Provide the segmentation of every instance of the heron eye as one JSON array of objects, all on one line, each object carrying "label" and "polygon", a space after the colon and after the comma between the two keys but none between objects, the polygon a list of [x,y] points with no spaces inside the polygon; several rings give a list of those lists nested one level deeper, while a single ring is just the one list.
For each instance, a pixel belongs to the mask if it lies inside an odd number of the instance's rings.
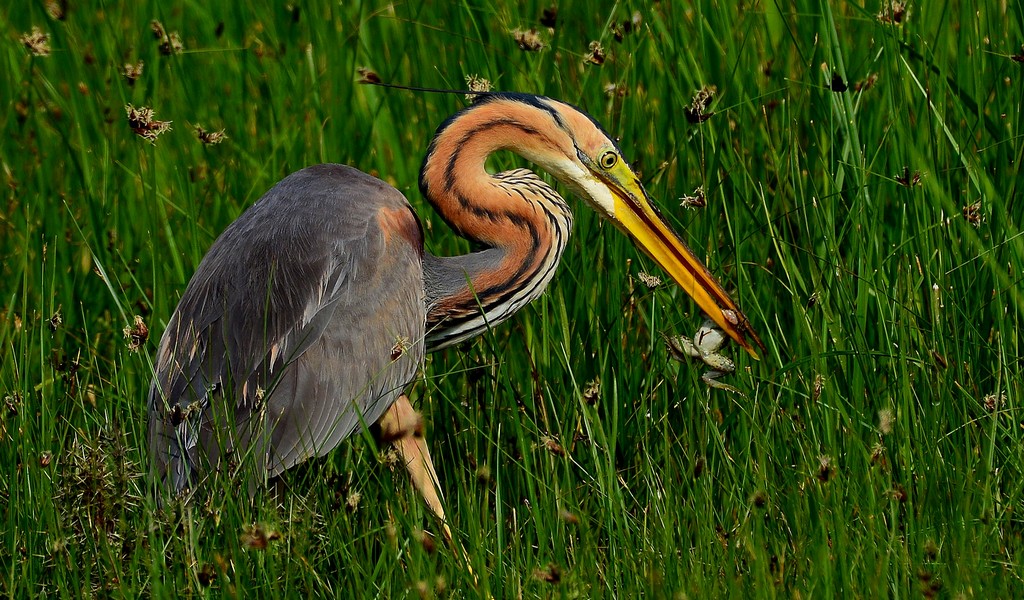
[{"label": "heron eye", "polygon": [[614,151],[607,151],[600,157],[599,162],[600,166],[605,169],[610,169],[617,163],[618,157]]}]

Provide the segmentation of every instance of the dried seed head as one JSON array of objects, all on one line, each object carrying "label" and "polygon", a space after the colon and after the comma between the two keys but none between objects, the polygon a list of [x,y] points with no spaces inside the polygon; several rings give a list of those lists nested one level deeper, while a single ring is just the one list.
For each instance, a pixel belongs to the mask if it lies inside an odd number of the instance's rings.
[{"label": "dried seed head", "polygon": [[436,550],[436,544],[432,535],[424,530],[416,530],[413,534],[413,536],[421,545],[424,550],[428,554],[433,554]]},{"label": "dried seed head", "polygon": [[13,417],[17,415],[22,404],[22,396],[18,393],[12,393],[4,396],[3,402],[7,409],[9,415]]},{"label": "dried seed head", "polygon": [[709,85],[701,88],[694,96],[690,106],[685,111],[685,115],[688,121],[692,124],[702,123],[713,116],[714,112],[707,109],[717,92],[717,87],[713,85]]},{"label": "dried seed head", "polygon": [[171,121],[160,121],[155,119],[155,113],[152,108],[146,107],[137,108],[130,104],[125,106],[129,125],[135,134],[142,138],[154,143],[159,136],[171,130]]},{"label": "dried seed head", "polygon": [[161,44],[160,49],[161,53],[165,55],[180,54],[184,51],[184,47],[178,32],[171,32],[165,42]]},{"label": "dried seed head", "polygon": [[832,465],[832,461],[830,457],[826,455],[820,455],[818,458],[818,468],[816,476],[821,483],[826,483],[831,479],[834,474],[834,468]]},{"label": "dried seed head", "polygon": [[660,278],[654,275],[649,274],[645,272],[639,272],[638,277],[643,284],[647,287],[652,289],[658,287],[662,282]]},{"label": "dried seed head", "polygon": [[623,41],[625,34],[623,28],[621,24],[617,22],[613,22],[608,26],[611,32],[615,41],[620,43]]},{"label": "dried seed head", "polygon": [[541,435],[541,445],[549,452],[557,456],[564,457],[566,453],[563,447],[555,438],[548,435]]},{"label": "dried seed head", "polygon": [[516,29],[511,33],[514,39],[521,50],[528,51],[538,51],[544,47],[544,43],[541,39],[540,35],[536,29],[532,29],[525,31],[520,29]]},{"label": "dried seed head", "polygon": [[543,9],[540,21],[541,25],[553,29],[557,26],[557,20],[558,10],[557,6],[551,6],[551,7]]},{"label": "dried seed head", "polygon": [[751,504],[758,509],[762,509],[766,506],[768,501],[768,497],[766,493],[762,490],[758,490],[752,495],[751,500]]},{"label": "dried seed head", "polygon": [[706,460],[702,457],[697,457],[694,462],[693,469],[693,478],[698,479],[702,475],[705,465]]},{"label": "dried seed head", "polygon": [[359,505],[361,499],[361,495],[358,491],[350,491],[346,498],[345,505],[348,512],[352,513],[356,511]]},{"label": "dried seed head", "polygon": [[211,563],[205,563],[197,575],[197,578],[201,586],[206,587],[211,586],[217,577],[216,567]]},{"label": "dried seed head", "polygon": [[965,205],[962,210],[963,214],[968,223],[978,228],[983,221],[983,215],[981,211],[982,206],[982,202],[980,199],[975,202]]},{"label": "dried seed head", "polygon": [[616,42],[622,42],[625,36],[630,34],[639,29],[643,21],[642,14],[638,11],[634,11],[629,19],[618,22],[614,22],[610,23],[609,28]]},{"label": "dried seed head", "polygon": [[378,84],[382,82],[380,76],[374,71],[366,67],[357,67],[357,74],[360,76],[356,83],[363,84]]},{"label": "dried seed head", "polygon": [[988,412],[996,412],[1006,401],[1007,397],[1005,392],[1001,392],[997,395],[996,393],[991,393],[986,395],[983,400],[983,405]]},{"label": "dried seed head", "polygon": [[820,374],[815,374],[812,386],[812,401],[815,402],[819,399],[823,391],[825,383],[824,377]]},{"label": "dried seed head", "polygon": [[534,571],[534,578],[540,581],[546,582],[553,585],[561,582],[561,572],[560,567],[554,563],[548,563],[545,567],[539,568]]},{"label": "dried seed head", "polygon": [[159,48],[161,54],[168,56],[182,53],[184,49],[179,33],[177,31],[167,32],[162,24],[158,20],[153,20],[150,24],[151,31],[153,32],[154,38],[161,42]]},{"label": "dried seed head", "polygon": [[34,56],[45,57],[51,55],[50,38],[50,34],[42,31],[39,27],[33,26],[30,32],[22,34],[19,39],[22,45]]},{"label": "dried seed head", "polygon": [[624,85],[615,83],[608,83],[604,85],[603,90],[606,96],[611,97],[624,98],[630,94],[630,91],[628,87]]},{"label": "dried seed head", "polygon": [[269,542],[278,540],[282,537],[279,533],[263,525],[256,524],[246,528],[240,536],[240,541],[244,549],[253,550],[264,550],[268,548]]},{"label": "dried seed head", "polygon": [[606,53],[599,41],[593,41],[589,43],[588,53],[584,55],[583,62],[596,65],[602,65],[606,59]]},{"label": "dried seed head", "polygon": [[[483,93],[490,92],[493,88],[492,83],[487,79],[474,75],[467,75],[465,77],[467,88],[470,92],[476,92]],[[477,93],[468,93],[464,96],[467,102],[475,102],[483,96]]]},{"label": "dried seed head", "polygon": [[880,441],[872,447],[872,451],[870,457],[870,464],[880,466],[884,468],[886,466],[885,447]]},{"label": "dried seed head", "polygon": [[[1024,44],[1021,45],[1021,51],[1010,56],[1011,60],[1018,63],[1024,63]],[[1006,85],[1010,85],[1012,83],[1010,78],[1006,77],[1004,81]]]},{"label": "dried seed head", "polygon": [[66,19],[68,4],[67,0],[45,0],[44,5],[45,10],[50,18],[55,20],[62,21]]},{"label": "dried seed head", "polygon": [[884,436],[892,433],[893,422],[894,418],[892,410],[887,408],[883,408],[878,412],[879,420],[879,432]]},{"label": "dried seed head", "polygon": [[879,76],[877,73],[871,73],[863,80],[859,81],[854,84],[854,90],[858,92],[870,90],[877,83]]},{"label": "dried seed head", "polygon": [[707,204],[705,193],[703,186],[698,186],[691,195],[681,197],[680,199],[682,208],[704,208]]},{"label": "dried seed head", "polygon": [[165,55],[180,54],[184,49],[178,32],[167,32],[165,28],[161,22],[157,20],[150,21],[150,28],[155,39],[161,42],[159,49],[161,53]]},{"label": "dried seed head", "polygon": [[889,0],[883,3],[882,7],[877,16],[877,20],[884,24],[893,24],[898,25],[903,23],[909,15],[907,8],[906,3],[900,0]]},{"label": "dried seed head", "polygon": [[215,145],[220,143],[227,139],[224,129],[217,131],[206,131],[201,125],[197,125],[195,129],[197,137],[204,145]]},{"label": "dried seed head", "polygon": [[921,172],[916,170],[912,174],[908,166],[904,166],[903,173],[896,176],[895,179],[897,183],[905,187],[910,188],[921,185],[920,184],[922,176]]},{"label": "dried seed head", "polygon": [[144,61],[140,60],[136,64],[129,63],[125,63],[122,68],[122,74],[129,86],[132,86],[142,75],[144,67]]},{"label": "dried seed head", "polygon": [[[464,77],[469,91],[482,93],[492,91],[492,83],[488,80],[482,77],[475,75],[468,75]],[[477,94],[467,94],[466,97],[467,101],[473,101],[479,97]]]},{"label": "dried seed head", "polygon": [[[29,113],[29,104],[23,99],[18,99],[14,105],[14,113],[19,124],[24,124],[28,117]],[[9,172],[7,175],[7,185],[13,189],[17,189],[18,185],[17,180],[14,179]]]},{"label": "dried seed head", "polygon": [[164,419],[165,423],[169,424],[173,427],[176,427],[185,421],[185,413],[179,404],[174,404],[169,410],[167,415]]},{"label": "dried seed head", "polygon": [[63,323],[63,319],[60,308],[58,308],[48,321],[48,325],[51,331],[51,332],[55,332]]},{"label": "dried seed head", "polygon": [[123,330],[124,337],[128,342],[128,349],[132,352],[136,352],[148,341],[149,331],[141,316],[135,315],[134,320],[134,324],[130,326],[126,326]]},{"label": "dried seed head", "polygon": [[399,335],[396,338],[392,348],[390,357],[392,361],[397,360],[407,352],[410,347],[410,341],[408,337]]},{"label": "dried seed head", "polygon": [[389,445],[383,452],[381,456],[381,461],[393,471],[405,464],[397,451],[393,446]]}]

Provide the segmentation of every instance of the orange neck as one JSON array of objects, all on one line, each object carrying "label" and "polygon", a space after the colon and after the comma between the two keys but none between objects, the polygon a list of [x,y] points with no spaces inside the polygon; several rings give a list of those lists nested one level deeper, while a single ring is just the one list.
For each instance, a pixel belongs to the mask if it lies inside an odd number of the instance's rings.
[{"label": "orange neck", "polygon": [[481,251],[458,257],[427,257],[424,263],[428,305],[428,347],[440,348],[468,338],[505,319],[541,293],[550,280],[568,238],[572,220],[571,212],[558,194],[532,172],[522,169],[491,175],[484,169],[488,155],[503,148],[530,156],[536,148],[557,143],[542,128],[531,126],[527,119],[542,117],[533,106],[513,110],[493,104],[467,109],[442,126],[431,145],[420,174],[421,191],[447,223],[461,236],[485,247]]}]

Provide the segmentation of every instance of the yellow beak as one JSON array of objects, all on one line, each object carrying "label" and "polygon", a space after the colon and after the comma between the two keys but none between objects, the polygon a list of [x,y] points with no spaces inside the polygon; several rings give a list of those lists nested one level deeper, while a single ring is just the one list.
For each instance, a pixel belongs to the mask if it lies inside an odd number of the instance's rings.
[{"label": "yellow beak", "polygon": [[616,168],[601,175],[616,201],[615,213],[612,219],[619,228],[632,238],[637,245],[666,271],[671,277],[721,329],[740,345],[755,359],[760,359],[753,343],[764,351],[764,345],[752,328],[749,321],[705,266],[656,211],[638,179],[627,166],[620,161]]}]

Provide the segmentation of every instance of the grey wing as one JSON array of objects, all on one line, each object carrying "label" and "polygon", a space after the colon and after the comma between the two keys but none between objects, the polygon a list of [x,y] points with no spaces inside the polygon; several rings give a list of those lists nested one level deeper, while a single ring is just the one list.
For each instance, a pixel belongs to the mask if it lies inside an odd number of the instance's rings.
[{"label": "grey wing", "polygon": [[223,232],[201,263],[167,326],[158,350],[156,370],[149,396],[151,459],[155,476],[175,492],[190,487],[211,470],[251,465],[255,477],[272,476],[312,456],[328,452],[363,423],[373,424],[413,378],[422,360],[425,322],[421,232],[415,216],[399,191],[357,170],[337,165],[318,165],[286,177]]}]

